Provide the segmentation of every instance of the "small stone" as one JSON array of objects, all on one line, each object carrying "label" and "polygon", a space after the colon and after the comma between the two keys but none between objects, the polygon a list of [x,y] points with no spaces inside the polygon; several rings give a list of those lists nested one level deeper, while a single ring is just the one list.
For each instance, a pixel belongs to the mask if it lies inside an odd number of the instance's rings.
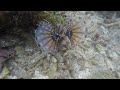
[{"label": "small stone", "polygon": [[85,61],[85,67],[87,68],[91,68],[97,65],[97,61],[93,60],[88,60],[90,61]]},{"label": "small stone", "polygon": [[50,64],[49,65],[49,61],[45,60],[43,62],[43,69],[46,70],[48,69]]},{"label": "small stone", "polygon": [[118,55],[116,52],[111,52],[110,54],[109,52],[109,57],[114,59],[117,60],[119,56]]},{"label": "small stone", "polygon": [[111,53],[113,54],[113,57],[117,59],[118,58],[118,54],[115,52]]},{"label": "small stone", "polygon": [[51,55],[49,54],[47,54],[47,61],[49,61],[51,57]]},{"label": "small stone", "polygon": [[62,69],[66,69],[66,65],[65,67],[64,63],[58,63],[58,68]]},{"label": "small stone", "polygon": [[93,60],[91,60],[91,64],[93,65],[97,65],[97,61]]},{"label": "small stone", "polygon": [[120,51],[116,51],[118,55],[120,55]]},{"label": "small stone", "polygon": [[25,58],[21,57],[22,58],[15,58],[15,60],[17,63],[21,63],[24,62]]},{"label": "small stone", "polygon": [[32,52],[34,50],[30,48],[25,48],[25,51],[30,52]]},{"label": "small stone", "polygon": [[53,56],[52,55],[51,61],[54,63],[58,62],[57,61],[57,59]]},{"label": "small stone", "polygon": [[87,61],[85,61],[85,66],[86,68],[90,68],[91,66],[89,62]]},{"label": "small stone", "polygon": [[63,58],[58,52],[55,56],[55,57],[58,61],[59,62],[63,62]]},{"label": "small stone", "polygon": [[16,54],[18,57],[22,57],[24,54],[24,48],[21,46],[16,46],[15,48]]},{"label": "small stone", "polygon": [[98,45],[97,43],[96,48],[98,51],[99,52],[102,54],[105,54],[105,48],[99,44]]}]

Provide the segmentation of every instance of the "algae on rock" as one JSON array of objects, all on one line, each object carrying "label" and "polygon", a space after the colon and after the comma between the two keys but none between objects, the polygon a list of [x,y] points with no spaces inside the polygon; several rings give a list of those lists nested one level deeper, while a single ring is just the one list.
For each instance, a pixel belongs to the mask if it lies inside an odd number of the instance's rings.
[{"label": "algae on rock", "polygon": [[64,22],[64,17],[61,12],[57,11],[38,11],[40,12],[36,12],[34,15],[34,19],[33,19],[35,23],[39,23],[39,21],[46,20],[50,22],[51,24],[55,25],[59,23],[63,24]]}]

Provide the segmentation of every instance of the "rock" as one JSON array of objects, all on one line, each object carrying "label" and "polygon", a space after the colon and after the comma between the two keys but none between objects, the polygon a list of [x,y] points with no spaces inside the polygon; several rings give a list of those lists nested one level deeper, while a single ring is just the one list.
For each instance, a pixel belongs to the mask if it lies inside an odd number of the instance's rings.
[{"label": "rock", "polygon": [[98,64],[96,66],[100,67],[104,67],[105,69],[106,65],[103,55],[99,54],[96,54],[96,55],[93,60],[96,60],[94,61]]},{"label": "rock", "polygon": [[120,72],[117,72],[118,77],[120,80]]},{"label": "rock", "polygon": [[7,79],[17,79],[17,77],[15,76],[8,76]]},{"label": "rock", "polygon": [[60,69],[57,73],[57,79],[72,79],[71,75],[69,71],[70,70],[64,70]]},{"label": "rock", "polygon": [[84,69],[86,70],[79,71],[75,73],[74,74],[74,78],[77,79],[87,79],[87,77],[91,75],[90,70],[88,69]]},{"label": "rock", "polygon": [[104,70],[106,71],[98,71],[92,74],[89,78],[92,79],[115,79],[117,78],[113,75],[112,71],[108,70]]},{"label": "rock", "polygon": [[57,69],[57,63],[52,63],[47,71],[47,74],[50,79],[55,78]]},{"label": "rock", "polygon": [[105,62],[108,67],[110,70],[115,71],[115,69],[112,62],[107,58],[105,56]]},{"label": "rock", "polygon": [[115,61],[119,59],[119,53],[118,55],[117,51],[110,50],[107,52],[107,56],[113,60],[115,60]]},{"label": "rock", "polygon": [[1,72],[3,65],[6,60],[8,60],[10,53],[6,50],[4,49],[0,49],[0,72]]},{"label": "rock", "polygon": [[19,43],[20,41],[18,37],[17,36],[7,35],[2,36],[1,34],[0,39],[0,48],[3,47],[9,47],[14,46],[14,45]]},{"label": "rock", "polygon": [[46,76],[42,75],[39,71],[35,71],[35,72],[32,78],[30,79],[48,79],[48,76]]},{"label": "rock", "polygon": [[8,76],[9,72],[8,68],[5,66],[4,65],[2,72],[0,74],[0,79],[4,79]]},{"label": "rock", "polygon": [[15,68],[17,69],[13,69],[12,74],[15,75],[18,79],[21,78],[27,79],[25,78],[29,79],[30,75],[28,74],[24,68],[16,66]]},{"label": "rock", "polygon": [[87,61],[80,59],[82,60],[78,59],[77,62],[77,63],[82,71],[85,67],[85,62]]}]

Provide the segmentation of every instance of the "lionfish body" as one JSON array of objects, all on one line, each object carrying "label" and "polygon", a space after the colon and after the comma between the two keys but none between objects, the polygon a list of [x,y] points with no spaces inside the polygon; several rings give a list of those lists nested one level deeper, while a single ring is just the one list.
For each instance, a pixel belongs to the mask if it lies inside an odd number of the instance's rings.
[{"label": "lionfish body", "polygon": [[[61,50],[62,44],[63,41],[67,42],[69,42],[65,40],[68,40],[69,38],[69,40],[71,44],[72,45],[74,46],[78,42],[81,29],[81,24],[77,22],[75,23],[72,21],[68,21],[71,23],[67,23],[66,21],[67,25],[56,25],[56,27],[52,26],[49,22],[45,21],[43,21],[39,23],[39,25],[35,31],[35,40],[38,46],[42,47],[45,51],[50,52],[57,52]],[[68,39],[64,39],[67,37]]]}]

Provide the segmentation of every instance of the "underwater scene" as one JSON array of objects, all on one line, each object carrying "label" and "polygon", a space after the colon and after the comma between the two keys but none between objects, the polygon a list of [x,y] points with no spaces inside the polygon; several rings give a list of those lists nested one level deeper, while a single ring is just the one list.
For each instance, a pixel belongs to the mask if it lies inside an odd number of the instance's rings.
[{"label": "underwater scene", "polygon": [[120,79],[120,11],[0,11],[0,79]]}]

